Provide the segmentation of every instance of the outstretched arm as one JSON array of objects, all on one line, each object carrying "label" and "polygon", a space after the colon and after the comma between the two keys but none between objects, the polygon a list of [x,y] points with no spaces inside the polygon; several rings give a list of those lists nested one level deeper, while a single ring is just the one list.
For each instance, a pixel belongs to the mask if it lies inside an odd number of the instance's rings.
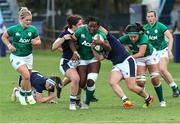
[{"label": "outstretched arm", "polygon": [[138,58],[144,57],[147,47],[147,45],[143,44],[145,45],[140,45],[139,50],[139,52],[135,54],[132,55],[135,59]]},{"label": "outstretched arm", "polygon": [[57,96],[56,93],[52,92],[48,95],[50,96],[44,97],[42,93],[36,93],[36,99],[35,97],[36,101],[36,102],[40,103],[44,103],[49,102],[55,98]]}]

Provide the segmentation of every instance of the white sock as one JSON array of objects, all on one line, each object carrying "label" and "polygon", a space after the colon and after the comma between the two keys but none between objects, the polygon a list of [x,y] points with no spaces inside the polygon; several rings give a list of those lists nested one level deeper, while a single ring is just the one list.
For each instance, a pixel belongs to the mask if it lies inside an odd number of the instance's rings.
[{"label": "white sock", "polygon": [[128,98],[126,97],[128,96],[123,96],[122,98],[121,96],[121,100],[123,101]]},{"label": "white sock", "polygon": [[168,85],[171,87],[177,87],[177,84],[174,82],[173,82]]}]

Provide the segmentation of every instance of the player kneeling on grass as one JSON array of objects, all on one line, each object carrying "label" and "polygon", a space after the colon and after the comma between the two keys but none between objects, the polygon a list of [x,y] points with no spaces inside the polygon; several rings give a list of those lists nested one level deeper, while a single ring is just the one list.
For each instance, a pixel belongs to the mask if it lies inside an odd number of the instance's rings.
[{"label": "player kneeling on grass", "polygon": [[[33,95],[36,101],[36,102],[41,103],[58,103],[53,99],[58,95],[54,92],[55,90],[55,88],[60,89],[61,89],[61,80],[60,78],[56,76],[52,76],[49,78],[42,75],[38,72],[37,71],[33,71],[30,78],[31,84],[33,88],[32,88],[34,92],[33,92],[34,94]],[[17,87],[16,86],[13,90],[12,97],[11,95],[11,100],[14,101],[18,100],[20,96],[20,89]],[[43,91],[48,91],[48,95],[47,97],[43,96]],[[19,86],[22,79],[21,75],[19,78]],[[24,94],[25,96],[28,94]]]}]

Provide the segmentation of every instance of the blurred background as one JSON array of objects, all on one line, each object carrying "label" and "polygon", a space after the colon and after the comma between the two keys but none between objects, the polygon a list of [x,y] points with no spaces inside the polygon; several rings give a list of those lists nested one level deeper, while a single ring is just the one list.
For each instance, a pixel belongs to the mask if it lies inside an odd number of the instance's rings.
[{"label": "blurred background", "polygon": [[66,16],[73,14],[78,14],[84,17],[91,15],[99,17],[103,25],[104,25],[110,29],[111,33],[118,37],[123,34],[123,31],[126,25],[130,23],[137,22],[144,24],[146,23],[146,12],[149,10],[155,10],[157,13],[159,21],[160,21],[169,27],[172,31],[176,31],[180,29],[180,0],[0,0],[0,24],[1,28],[0,33],[5,29],[4,26],[8,27],[17,23],[18,23],[18,12],[20,7],[25,6],[29,8],[32,12],[33,16],[33,23],[38,29],[43,42],[41,48],[44,49],[50,48],[51,44],[57,37],[59,33],[63,28],[66,23]]}]

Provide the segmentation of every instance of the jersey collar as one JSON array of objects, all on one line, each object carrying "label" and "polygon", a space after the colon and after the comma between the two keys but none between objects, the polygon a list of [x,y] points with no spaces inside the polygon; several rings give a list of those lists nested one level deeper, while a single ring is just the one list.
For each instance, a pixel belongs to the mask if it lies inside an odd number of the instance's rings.
[{"label": "jersey collar", "polygon": [[66,29],[72,34],[75,32],[70,29],[70,28]]}]

